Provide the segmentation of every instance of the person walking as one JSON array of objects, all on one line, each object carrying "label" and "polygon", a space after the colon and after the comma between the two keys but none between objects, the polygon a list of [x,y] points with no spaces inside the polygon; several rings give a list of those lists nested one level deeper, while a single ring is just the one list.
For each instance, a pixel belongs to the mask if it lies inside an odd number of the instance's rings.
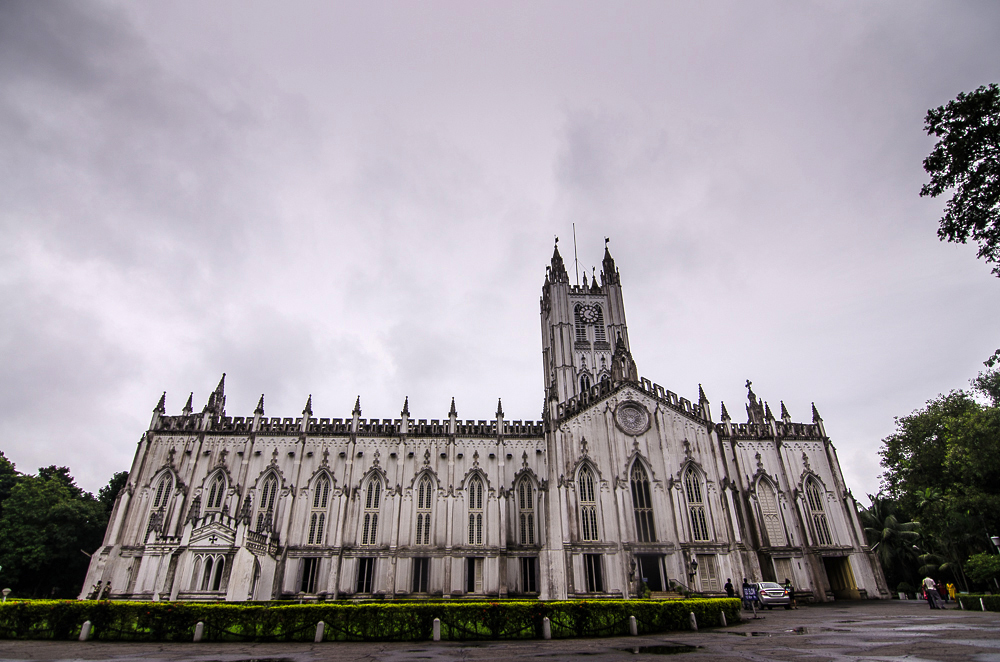
[{"label": "person walking", "polygon": [[724,587],[728,598],[732,598],[735,597],[735,589],[732,583],[731,578],[727,578],[727,581]]},{"label": "person walking", "polygon": [[794,587],[789,579],[785,578],[784,588],[787,590],[789,595],[791,608],[797,609],[795,597]]},{"label": "person walking", "polygon": [[922,584],[930,609],[939,609],[935,599],[938,594],[935,580],[929,576],[926,576],[922,582]]},{"label": "person walking", "polygon": [[743,607],[745,610],[749,610],[752,608],[751,601],[751,589],[750,585],[744,576],[742,586],[742,593]]}]

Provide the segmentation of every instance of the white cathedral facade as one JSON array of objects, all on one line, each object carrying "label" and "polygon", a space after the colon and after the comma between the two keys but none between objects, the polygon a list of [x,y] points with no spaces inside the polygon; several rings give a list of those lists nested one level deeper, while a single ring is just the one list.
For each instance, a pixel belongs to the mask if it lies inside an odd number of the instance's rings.
[{"label": "white cathedral facade", "polygon": [[557,247],[543,283],[540,305],[546,405],[540,421],[505,420],[501,405],[490,420],[460,420],[454,404],[445,419],[413,419],[406,402],[398,419],[362,419],[359,399],[348,419],[313,417],[311,396],[299,418],[267,418],[262,399],[251,416],[229,416],[225,410],[224,377],[201,412],[194,412],[190,397],[181,414],[168,417],[162,397],[137,448],[126,486],[118,496],[102,547],[93,554],[82,597],[152,600],[388,599],[434,597],[634,598],[643,590],[683,589],[722,596],[725,581],[791,580],[800,596],[814,600],[888,597],[883,575],[868,547],[834,449],[814,406],[810,423],[793,423],[782,403],[778,419],[748,385],[747,423],[733,423],[723,404],[717,421],[702,389],[693,402],[639,376],[631,354],[619,272],[606,249],[600,283],[572,285]]}]

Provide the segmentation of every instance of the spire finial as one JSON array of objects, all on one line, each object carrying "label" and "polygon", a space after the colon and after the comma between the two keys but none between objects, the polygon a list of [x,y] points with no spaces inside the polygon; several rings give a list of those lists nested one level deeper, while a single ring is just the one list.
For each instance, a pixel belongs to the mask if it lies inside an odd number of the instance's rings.
[{"label": "spire finial", "polygon": [[406,396],[404,400],[404,404],[403,408],[401,412],[401,416],[409,417],[410,414],[408,406],[408,396]]},{"label": "spire finial", "polygon": [[165,396],[166,392],[164,391],[159,400],[156,406],[153,411],[154,413],[165,414]]},{"label": "spire finial", "polygon": [[774,420],[774,417],[770,409],[769,404],[765,402],[765,416],[766,420]]},{"label": "spire finial", "polygon": [[730,421],[731,418],[725,406],[724,402],[720,401],[721,409],[721,421]]},{"label": "spire finial", "polygon": [[790,422],[791,418],[787,409],[782,400],[780,403],[780,408],[781,416],[782,420],[786,423]]},{"label": "spire finial", "polygon": [[259,401],[255,410],[253,414],[263,416],[264,412],[264,394],[261,394]]},{"label": "spire finial", "polygon": [[191,392],[184,407],[183,412],[184,415],[188,415],[192,413],[193,409],[193,392]]},{"label": "spire finial", "polygon": [[313,412],[312,407],[312,397],[310,393],[309,395],[305,407],[303,411],[303,416],[307,417],[311,416]]},{"label": "spire finial", "polygon": [[699,403],[703,403],[708,401],[708,400],[701,384],[700,383],[698,387],[699,389]]},{"label": "spire finial", "polygon": [[360,416],[362,412],[361,413],[360,399],[360,395],[357,396],[357,397],[355,406],[353,412],[352,410],[352,415]]},{"label": "spire finial", "polygon": [[498,418],[502,418],[504,414],[502,407],[502,403],[500,398],[498,398],[498,405],[496,414]]},{"label": "spire finial", "polygon": [[452,396],[450,409],[449,414],[449,416],[457,416],[457,412],[455,402],[455,398],[453,397]]},{"label": "spire finial", "polygon": [[823,420],[820,415],[814,403],[812,403],[812,408],[813,422],[818,423]]}]

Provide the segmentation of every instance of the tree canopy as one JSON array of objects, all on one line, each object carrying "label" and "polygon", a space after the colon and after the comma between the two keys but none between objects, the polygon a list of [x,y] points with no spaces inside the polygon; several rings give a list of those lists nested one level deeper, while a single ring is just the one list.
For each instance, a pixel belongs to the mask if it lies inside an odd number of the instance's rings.
[{"label": "tree canopy", "polygon": [[939,140],[922,164],[931,180],[921,188],[920,195],[936,197],[950,190],[955,191],[946,206],[938,231],[939,239],[965,244],[970,238],[978,244],[978,257],[991,264],[993,273],[1000,277],[1000,86],[989,84],[968,93],[962,93],[943,106],[929,110],[925,118],[925,131]]},{"label": "tree canopy", "polygon": [[16,597],[74,597],[79,594],[89,562],[88,556],[100,547],[114,500],[127,478],[127,471],[116,474],[102,491],[100,500],[77,486],[68,468],[53,466],[40,468],[37,475],[22,474],[0,453],[0,582],[4,588],[11,588]]},{"label": "tree canopy", "polygon": [[[892,500],[898,510],[897,518],[918,520],[921,540],[918,544],[923,570],[954,571],[954,576],[964,583],[963,563],[973,554],[991,550],[990,536],[1000,531],[1000,392],[1000,375],[993,369],[974,379],[971,391],[954,391],[929,401],[924,408],[896,420],[896,431],[883,440],[882,455],[884,497]],[[903,555],[897,555],[895,563],[903,563]],[[888,575],[891,567],[884,565]]]}]

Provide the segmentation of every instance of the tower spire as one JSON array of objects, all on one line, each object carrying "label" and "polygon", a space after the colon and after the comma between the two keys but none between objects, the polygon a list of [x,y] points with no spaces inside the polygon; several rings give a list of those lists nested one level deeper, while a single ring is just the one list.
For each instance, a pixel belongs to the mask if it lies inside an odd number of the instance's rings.
[{"label": "tower spire", "polygon": [[602,263],[602,284],[606,285],[611,284],[620,284],[620,278],[613,258],[610,253],[609,246],[610,238],[605,236],[605,251]]},{"label": "tower spire", "polygon": [[264,394],[261,394],[259,401],[256,408],[254,412],[255,415],[263,416],[264,412]]},{"label": "tower spire", "polygon": [[500,398],[498,398],[498,405],[497,409],[496,414],[498,418],[502,418],[504,414],[502,407],[502,403]]},{"label": "tower spire", "polygon": [[182,411],[183,415],[188,415],[192,413],[193,409],[193,392],[191,392],[184,407]]},{"label": "tower spire", "polygon": [[308,417],[313,414],[312,405],[312,397],[310,393],[309,395],[305,407],[302,413],[304,417]]},{"label": "tower spire", "polygon": [[449,416],[453,417],[457,416],[457,412],[455,403],[455,399],[456,398],[452,397],[451,402],[451,404],[449,412]]},{"label": "tower spire", "polygon": [[165,413],[165,396],[166,392],[164,391],[159,400],[156,406],[153,411],[154,413],[163,414]]},{"label": "tower spire", "polygon": [[786,424],[791,422],[791,418],[787,409],[782,400],[780,406],[781,418]]},{"label": "tower spire", "polygon": [[403,416],[408,417],[410,414],[408,406],[408,396],[406,396],[404,400],[404,404],[403,408],[401,412],[401,416]]},{"label": "tower spire", "polygon": [[724,403],[720,401],[721,411],[721,421],[730,421],[731,418],[728,412]]},{"label": "tower spire", "polygon": [[360,395],[357,396],[355,407],[352,412],[352,415],[359,417],[362,413],[360,405]]}]

